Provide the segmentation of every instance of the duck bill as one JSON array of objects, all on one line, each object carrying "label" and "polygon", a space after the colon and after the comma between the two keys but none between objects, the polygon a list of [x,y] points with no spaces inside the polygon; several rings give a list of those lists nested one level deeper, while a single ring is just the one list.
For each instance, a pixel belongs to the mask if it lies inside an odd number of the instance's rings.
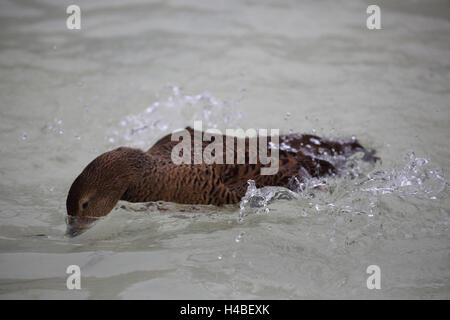
[{"label": "duck bill", "polygon": [[77,236],[81,234],[86,231],[87,227],[82,227],[78,225],[71,224],[67,225],[66,234],[66,235],[72,238]]},{"label": "duck bill", "polygon": [[69,216],[67,221],[66,236],[73,237],[75,237],[85,232],[91,226],[91,222],[84,222],[79,220],[79,219],[72,217]]}]

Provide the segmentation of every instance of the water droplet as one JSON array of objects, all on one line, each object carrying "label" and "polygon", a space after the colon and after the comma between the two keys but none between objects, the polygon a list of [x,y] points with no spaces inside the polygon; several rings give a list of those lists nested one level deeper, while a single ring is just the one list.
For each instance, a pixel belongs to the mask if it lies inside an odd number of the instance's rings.
[{"label": "water droplet", "polygon": [[235,238],[235,242],[237,243],[241,242],[243,237],[245,233],[243,232],[242,232]]}]

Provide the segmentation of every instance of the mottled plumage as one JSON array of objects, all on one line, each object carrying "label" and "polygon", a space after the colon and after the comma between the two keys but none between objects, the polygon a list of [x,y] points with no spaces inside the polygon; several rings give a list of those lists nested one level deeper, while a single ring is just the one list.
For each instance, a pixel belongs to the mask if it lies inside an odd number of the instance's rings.
[{"label": "mottled plumage", "polygon": [[[332,174],[337,170],[332,163],[326,160],[330,156],[342,155],[347,157],[358,151],[365,152],[365,160],[374,160],[373,151],[365,149],[354,139],[347,142],[328,141],[312,135],[291,134],[279,137],[279,171],[273,175],[260,175],[261,163],[249,164],[249,142],[247,137],[246,142],[245,164],[184,164],[177,165],[172,162],[172,148],[180,142],[171,140],[171,135],[165,136],[146,152],[136,149],[123,147],[104,153],[90,163],[73,183],[67,198],[67,208],[69,219],[69,230],[79,230],[96,218],[108,214],[120,199],[132,202],[165,201],[187,204],[206,204],[219,205],[238,203],[245,194],[248,180],[253,179],[257,187],[268,186],[289,186],[290,180],[293,176],[304,179]],[[186,128],[191,136],[192,154],[194,151],[194,129]],[[223,163],[226,163],[227,140],[224,135]],[[237,138],[233,138],[234,150],[237,150]],[[203,149],[211,143],[203,141]]]}]

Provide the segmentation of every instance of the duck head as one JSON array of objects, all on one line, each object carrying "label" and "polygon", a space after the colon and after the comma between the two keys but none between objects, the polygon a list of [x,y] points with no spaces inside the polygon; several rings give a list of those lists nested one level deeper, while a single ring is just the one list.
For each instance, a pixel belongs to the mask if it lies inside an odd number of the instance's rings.
[{"label": "duck head", "polygon": [[94,222],[100,218],[107,215],[114,207],[128,188],[133,180],[136,170],[134,165],[136,158],[144,153],[140,150],[122,147],[117,149],[104,153],[89,163],[79,176],[74,181],[69,191],[66,202],[67,214],[67,235],[72,236],[76,236],[83,232]]}]

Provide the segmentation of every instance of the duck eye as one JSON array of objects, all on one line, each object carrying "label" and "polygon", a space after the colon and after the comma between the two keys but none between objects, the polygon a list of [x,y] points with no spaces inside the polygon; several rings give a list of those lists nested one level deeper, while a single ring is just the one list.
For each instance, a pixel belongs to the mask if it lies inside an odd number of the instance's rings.
[{"label": "duck eye", "polygon": [[86,209],[88,205],[88,201],[87,201],[83,203],[82,206],[83,209]]}]

